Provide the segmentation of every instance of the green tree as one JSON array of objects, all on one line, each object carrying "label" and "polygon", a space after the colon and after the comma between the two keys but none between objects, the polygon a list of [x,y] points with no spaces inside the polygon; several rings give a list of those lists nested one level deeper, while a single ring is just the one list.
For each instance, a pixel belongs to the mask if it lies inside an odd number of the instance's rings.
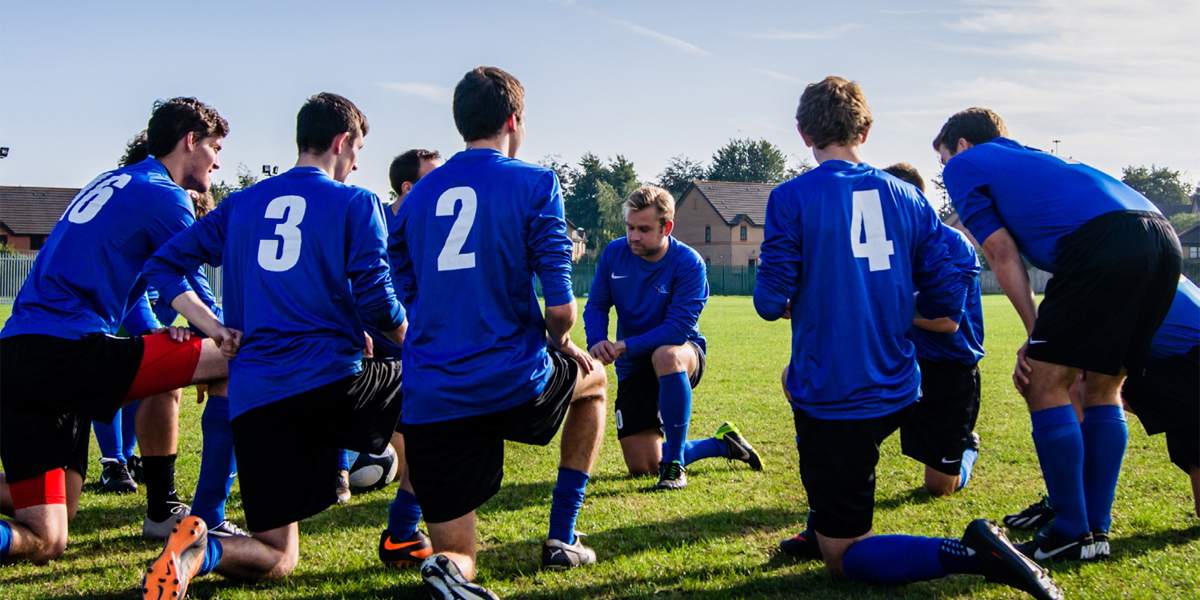
[{"label": "green tree", "polygon": [[0,256],[19,256],[20,252],[13,247],[8,245],[7,243],[0,243]]},{"label": "green tree", "polygon": [[539,165],[554,171],[559,181],[560,187],[565,197],[577,175],[577,171],[570,165],[562,161],[561,155],[554,154],[543,157],[538,163]]},{"label": "green tree", "polygon": [[1138,191],[1152,201],[1160,205],[1189,203],[1192,186],[1183,180],[1183,174],[1165,167],[1159,168],[1153,165],[1148,168],[1144,166],[1137,167],[1129,166],[1123,169],[1122,182]]},{"label": "green tree", "polygon": [[667,167],[659,174],[657,185],[669,191],[677,201],[680,198],[694,180],[702,180],[707,178],[709,169],[700,162],[693,161],[682,154],[669,159]]},{"label": "green tree", "polygon": [[236,185],[228,183],[224,181],[214,181],[210,187],[210,193],[213,199],[213,206],[219,205],[226,197],[234,192],[250,187],[259,181],[259,176],[251,172],[249,168],[243,163],[239,163],[237,174],[237,181]]},{"label": "green tree", "polygon": [[785,172],[784,180],[789,180],[799,176],[813,169],[816,165],[808,158],[794,157],[797,158],[797,162],[795,166],[789,166]]},{"label": "green tree", "polygon": [[756,141],[748,139],[743,140],[731,139],[729,143],[718,150],[713,156],[708,178],[716,181],[775,183],[784,181],[787,177],[787,158],[780,149],[764,139]]},{"label": "green tree", "polygon": [[571,184],[564,194],[565,213],[576,225],[585,229],[590,249],[599,249],[623,233],[623,217],[619,216],[621,204],[639,185],[633,163],[620,154],[606,163],[590,152],[583,155],[576,168],[570,169]]},{"label": "green tree", "polygon": [[931,202],[937,209],[939,218],[944,222],[954,214],[955,210],[952,202],[951,202],[943,180],[941,171],[930,180],[933,187],[933,192],[932,196],[927,195],[927,199],[932,198],[933,202]]},{"label": "green tree", "polygon": [[1172,216],[1169,220],[1176,232],[1178,234],[1195,225],[1200,222],[1200,215],[1189,213],[1182,213]]}]

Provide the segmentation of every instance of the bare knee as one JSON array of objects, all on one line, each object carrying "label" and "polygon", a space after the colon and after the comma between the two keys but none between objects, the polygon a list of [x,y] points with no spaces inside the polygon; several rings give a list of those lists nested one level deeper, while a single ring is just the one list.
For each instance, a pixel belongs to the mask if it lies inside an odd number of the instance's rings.
[{"label": "bare knee", "polygon": [[937,497],[951,495],[957,491],[960,479],[960,475],[949,475],[930,467],[926,466],[924,485],[928,493],[932,496]]},{"label": "bare knee", "polygon": [[607,371],[595,362],[597,368],[590,373],[584,373],[579,366],[579,377],[571,400],[571,404],[588,403],[598,403],[603,409],[607,398]]},{"label": "bare knee", "polygon": [[695,354],[685,345],[678,346],[660,346],[652,353],[652,360],[656,373],[660,376],[683,372],[686,373],[689,369],[689,358],[688,354]]}]

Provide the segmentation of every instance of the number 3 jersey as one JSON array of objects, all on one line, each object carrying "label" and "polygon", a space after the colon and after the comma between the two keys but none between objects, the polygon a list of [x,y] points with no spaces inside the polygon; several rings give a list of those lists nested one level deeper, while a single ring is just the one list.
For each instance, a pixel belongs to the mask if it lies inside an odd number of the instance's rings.
[{"label": "number 3 jersey", "polygon": [[787,387],[798,409],[821,419],[865,419],[889,414],[918,399],[920,382],[913,343],[906,337],[914,318],[914,290],[923,293],[927,318],[956,317],[962,312],[969,277],[954,265],[941,239],[937,214],[915,188],[865,164],[829,159],[811,171],[777,187],[770,196],[754,300],[758,313],[769,321],[779,318],[791,301],[792,354],[787,373]]},{"label": "number 3 jersey", "polygon": [[55,225],[14,303],[11,317],[6,323],[0,337],[28,334],[41,334],[68,339],[78,339],[93,333],[116,334],[124,316],[140,302],[144,304],[145,283],[137,278],[145,262],[162,244],[194,222],[194,206],[187,192],[174,183],[166,168],[152,156],[137,164],[102,174],[79,192]]},{"label": "number 3 jersey", "polygon": [[534,275],[540,279],[546,306],[565,305],[573,299],[570,276],[571,242],[567,236],[560,188],[553,171],[506,157],[495,150],[467,149],[421,179],[406,196],[398,211],[399,224],[391,239],[410,260],[398,265],[397,277],[411,280],[416,291],[404,351],[404,423],[419,424],[496,412],[533,400],[542,392],[550,374],[544,317],[534,290]]},{"label": "number 3 jersey", "polygon": [[297,167],[229,196],[215,210],[163,246],[146,264],[145,277],[167,303],[190,288],[182,275],[202,263],[223,267],[224,325],[245,333],[241,349],[230,365],[230,419],[254,408],[359,373],[365,341],[359,310],[384,331],[395,330],[404,320],[403,309],[395,297],[389,273],[382,205],[371,192],[334,181],[316,167]]}]

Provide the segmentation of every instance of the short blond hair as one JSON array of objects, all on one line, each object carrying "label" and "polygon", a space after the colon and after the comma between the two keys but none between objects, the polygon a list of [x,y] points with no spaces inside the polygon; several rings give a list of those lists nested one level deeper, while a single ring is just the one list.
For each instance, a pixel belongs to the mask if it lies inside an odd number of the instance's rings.
[{"label": "short blond hair", "polygon": [[664,225],[669,221],[673,220],[675,212],[675,201],[671,193],[664,188],[648,185],[639,188],[632,193],[624,204],[624,215],[626,220],[630,214],[653,206],[657,209],[660,225]]}]

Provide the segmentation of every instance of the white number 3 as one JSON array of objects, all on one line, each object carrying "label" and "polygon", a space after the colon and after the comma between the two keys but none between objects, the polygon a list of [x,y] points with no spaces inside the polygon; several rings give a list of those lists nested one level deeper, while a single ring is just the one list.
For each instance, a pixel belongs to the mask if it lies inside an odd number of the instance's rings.
[{"label": "white number 3", "polygon": [[258,261],[261,267],[268,271],[279,272],[285,271],[295,266],[299,258],[302,241],[302,235],[298,227],[305,215],[306,202],[303,197],[292,195],[274,198],[268,205],[263,218],[275,220],[283,219],[286,213],[287,219],[275,227],[274,234],[282,238],[282,242],[276,239],[265,239],[259,241]]},{"label": "white number 3", "polygon": [[853,192],[850,233],[850,239],[853,255],[857,258],[867,258],[870,271],[890,270],[890,257],[894,252],[893,242],[887,239],[885,224],[880,198],[877,190],[863,190]]},{"label": "white number 3", "polygon": [[436,205],[436,216],[454,216],[457,203],[461,201],[462,207],[452,225],[447,239],[438,257],[438,271],[446,271],[475,268],[476,264],[474,252],[465,253],[461,252],[475,220],[477,204],[477,194],[472,188],[463,186],[449,189],[440,196]]}]

